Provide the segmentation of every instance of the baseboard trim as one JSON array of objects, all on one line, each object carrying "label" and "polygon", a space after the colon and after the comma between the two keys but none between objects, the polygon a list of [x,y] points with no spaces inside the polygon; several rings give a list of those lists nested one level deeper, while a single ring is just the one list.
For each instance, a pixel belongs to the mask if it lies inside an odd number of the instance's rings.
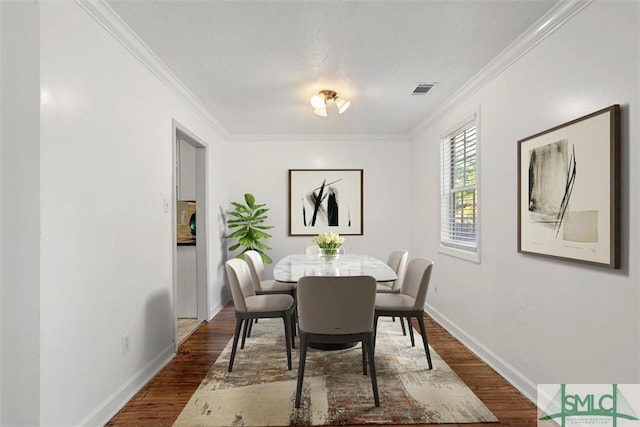
[{"label": "baseboard trim", "polygon": [[206,320],[209,321],[215,317],[224,307],[228,302],[227,300],[226,302],[222,303],[210,308],[209,313],[209,318]]},{"label": "baseboard trim", "polygon": [[145,385],[163,368],[172,360],[175,355],[175,347],[173,343],[163,351],[137,373],[131,377],[120,387],[78,424],[84,426],[103,426],[124,407],[129,400]]},{"label": "baseboard trim", "polygon": [[449,319],[432,306],[427,303],[426,308],[427,313],[453,336],[512,385],[528,399],[536,404],[537,392],[537,385],[503,359],[473,337],[455,323]]}]

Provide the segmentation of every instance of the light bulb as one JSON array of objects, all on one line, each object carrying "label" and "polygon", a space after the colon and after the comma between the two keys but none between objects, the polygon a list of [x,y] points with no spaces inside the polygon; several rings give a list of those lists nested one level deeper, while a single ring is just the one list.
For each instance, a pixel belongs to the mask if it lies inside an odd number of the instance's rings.
[{"label": "light bulb", "polygon": [[349,107],[351,102],[336,96],[335,99],[335,103],[338,109],[339,114],[341,114],[346,111]]},{"label": "light bulb", "polygon": [[316,95],[315,95],[311,98],[310,102],[312,106],[316,109],[326,108],[326,102],[324,96]]},{"label": "light bulb", "polygon": [[317,115],[323,117],[327,117],[327,110],[325,105],[323,108],[316,108],[312,111]]}]

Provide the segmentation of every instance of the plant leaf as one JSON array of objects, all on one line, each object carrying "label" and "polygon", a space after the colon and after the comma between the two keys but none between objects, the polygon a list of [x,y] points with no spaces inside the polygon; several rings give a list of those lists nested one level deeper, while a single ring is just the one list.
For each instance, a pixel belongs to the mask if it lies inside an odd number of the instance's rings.
[{"label": "plant leaf", "polygon": [[252,194],[248,193],[247,192],[244,196],[245,201],[248,207],[253,209],[255,204],[255,198]]}]

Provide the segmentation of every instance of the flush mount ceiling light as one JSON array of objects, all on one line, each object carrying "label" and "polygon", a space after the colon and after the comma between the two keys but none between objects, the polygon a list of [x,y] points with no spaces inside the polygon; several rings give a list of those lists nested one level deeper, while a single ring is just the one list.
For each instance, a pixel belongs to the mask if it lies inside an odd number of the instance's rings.
[{"label": "flush mount ceiling light", "polygon": [[338,96],[336,92],[332,90],[321,90],[318,94],[313,96],[310,101],[310,102],[314,109],[313,112],[317,115],[323,117],[327,117],[327,101],[333,100],[338,109],[338,113],[341,114],[348,109],[350,105],[350,101],[347,100]]}]

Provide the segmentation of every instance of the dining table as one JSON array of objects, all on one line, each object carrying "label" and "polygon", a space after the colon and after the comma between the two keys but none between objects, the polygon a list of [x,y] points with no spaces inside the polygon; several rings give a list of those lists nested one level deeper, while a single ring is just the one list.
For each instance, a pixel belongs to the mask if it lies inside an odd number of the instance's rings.
[{"label": "dining table", "polygon": [[[300,278],[304,276],[372,276],[379,282],[393,281],[397,279],[395,271],[384,262],[374,257],[360,254],[342,254],[336,259],[329,263],[325,261],[317,254],[294,254],[285,256],[274,267],[273,275],[275,280],[280,282],[297,283]],[[338,344],[322,343],[312,343],[311,347],[323,350],[339,350],[354,347],[358,343],[342,343]]]},{"label": "dining table", "polygon": [[283,257],[274,267],[273,276],[276,281],[290,283],[296,283],[302,276],[359,276],[364,275],[373,277],[379,282],[385,282],[397,280],[396,272],[384,262],[374,257],[361,254],[342,254],[335,260],[330,263],[325,262],[319,255],[293,254]]}]

